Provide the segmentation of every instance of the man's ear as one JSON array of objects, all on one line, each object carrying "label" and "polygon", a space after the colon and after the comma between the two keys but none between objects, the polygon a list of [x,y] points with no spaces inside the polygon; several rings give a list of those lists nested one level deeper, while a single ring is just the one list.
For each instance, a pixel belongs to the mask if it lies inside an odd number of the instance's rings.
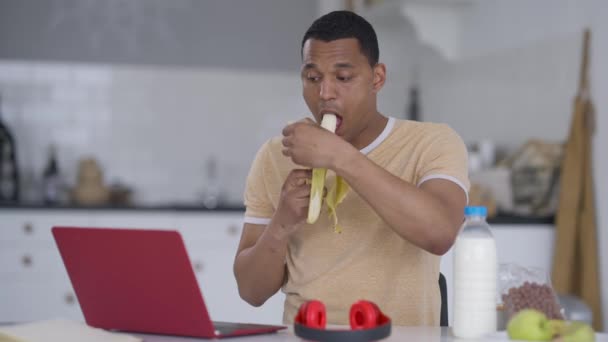
[{"label": "man's ear", "polygon": [[372,69],[373,74],[373,78],[372,91],[375,93],[379,92],[382,88],[385,83],[386,79],[386,68],[385,64],[381,63],[377,63]]}]

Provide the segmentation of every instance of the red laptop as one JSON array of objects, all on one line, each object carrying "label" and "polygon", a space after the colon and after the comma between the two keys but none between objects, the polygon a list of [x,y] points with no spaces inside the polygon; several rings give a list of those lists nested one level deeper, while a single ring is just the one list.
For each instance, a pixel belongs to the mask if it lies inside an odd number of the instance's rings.
[{"label": "red laptop", "polygon": [[211,321],[181,236],[177,231],[156,230],[54,227],[52,231],[87,324],[97,328],[145,333],[210,338],[270,333],[287,328],[283,326],[221,322]]}]

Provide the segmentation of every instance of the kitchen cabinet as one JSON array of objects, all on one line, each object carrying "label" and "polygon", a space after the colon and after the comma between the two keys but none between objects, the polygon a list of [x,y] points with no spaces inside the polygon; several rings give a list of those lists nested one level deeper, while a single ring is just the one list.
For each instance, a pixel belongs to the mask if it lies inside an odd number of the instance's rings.
[{"label": "kitchen cabinet", "polygon": [[[282,322],[284,294],[279,292],[259,308],[252,307],[240,299],[233,273],[232,264],[241,233],[243,213],[239,211],[210,211],[132,210],[97,210],[67,209],[63,210],[27,209],[0,209],[0,304],[0,322],[15,322],[62,317],[79,320],[83,317],[50,231],[53,225],[159,229],[176,229],[181,233],[211,317],[215,320],[236,320],[245,322],[277,324]],[[514,225],[494,224],[492,228],[497,243],[498,259],[500,263],[513,262],[524,266],[541,267],[549,272],[553,253],[554,233],[553,226],[548,224]],[[441,270],[447,280],[449,305],[452,299],[452,250],[442,257]]]},{"label": "kitchen cabinet", "polygon": [[176,217],[176,223],[184,237],[186,246],[192,262],[199,284],[203,290],[203,296],[213,320],[222,321],[233,321],[274,324],[282,324],[284,294],[280,292],[271,297],[262,307],[254,307],[244,302],[239,296],[236,281],[233,274],[233,262],[240,238],[243,222],[243,212],[231,213],[230,214],[210,212],[206,214],[192,213],[184,213]]},{"label": "kitchen cabinet", "polygon": [[46,319],[60,317],[84,320],[51,233],[51,227],[56,225],[69,226],[87,226],[121,228],[176,229],[181,233],[210,314],[213,320],[234,320],[256,323],[281,323],[284,296],[281,292],[272,297],[263,307],[255,308],[240,299],[232,269],[232,264],[241,233],[243,213],[239,211],[231,212],[195,212],[119,210],[82,210],[0,209],[0,304],[0,322],[15,322]]},{"label": "kitchen cabinet", "polygon": [[34,211],[0,210],[0,304],[0,322],[14,322],[43,319],[55,317],[78,318],[82,317],[72,288],[51,235],[51,226],[56,224],[86,226],[90,224],[90,218],[82,212],[72,213],[64,211]]}]

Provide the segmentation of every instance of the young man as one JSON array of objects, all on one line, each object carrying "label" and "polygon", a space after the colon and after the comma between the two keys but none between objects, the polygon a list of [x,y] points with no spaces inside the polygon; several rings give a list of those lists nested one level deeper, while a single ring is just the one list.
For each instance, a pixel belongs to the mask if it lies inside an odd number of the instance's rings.
[{"label": "young man", "polygon": [[[376,108],[377,96],[386,79],[386,67],[378,61],[379,56],[377,38],[372,26],[363,18],[351,12],[336,11],[317,19],[307,31],[302,41],[302,63],[301,73],[304,99],[314,119],[307,118],[285,127],[282,136],[270,140],[261,147],[250,170],[245,193],[245,224],[235,260],[234,269],[241,297],[252,305],[260,306],[281,288],[286,295],[283,320],[291,324],[301,303],[313,299],[321,300],[326,304],[328,323],[347,324],[350,305],[361,298],[373,301],[399,325],[439,325],[440,297],[438,285],[440,256],[453,245],[463,219],[463,209],[467,202],[468,177],[466,149],[460,137],[446,125],[399,120],[382,115]],[[329,168],[326,187],[335,182],[335,174],[342,176],[351,188],[337,211],[343,232],[336,234],[325,208],[315,224],[306,224],[310,190],[311,168]],[[334,113],[339,117],[336,135],[318,126],[324,113]]]}]

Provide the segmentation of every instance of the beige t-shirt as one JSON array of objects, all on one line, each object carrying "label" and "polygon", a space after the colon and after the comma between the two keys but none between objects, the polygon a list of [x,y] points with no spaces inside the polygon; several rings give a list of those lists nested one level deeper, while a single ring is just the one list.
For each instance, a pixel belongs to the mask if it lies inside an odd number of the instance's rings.
[{"label": "beige t-shirt", "polygon": [[[282,290],[286,295],[283,320],[286,324],[292,323],[300,305],[307,300],[318,299],[326,304],[328,324],[348,324],[350,305],[360,299],[372,300],[398,325],[439,325],[440,295],[438,284],[440,258],[412,244],[395,233],[352,188],[337,209],[342,234],[335,233],[325,205],[316,223],[302,227],[290,237],[286,262],[288,276]],[[467,150],[462,140],[448,125],[400,120],[390,117],[385,129],[370,145],[360,151],[372,161],[409,183],[419,185],[428,179],[439,178],[454,181],[467,193],[469,186],[467,170]],[[250,170],[245,191],[246,223],[265,225],[269,223],[279,201],[281,187],[289,172],[298,166],[282,154],[281,138],[277,137],[265,143],[258,152]],[[328,170],[326,185],[329,189],[335,181],[335,174]]]}]

